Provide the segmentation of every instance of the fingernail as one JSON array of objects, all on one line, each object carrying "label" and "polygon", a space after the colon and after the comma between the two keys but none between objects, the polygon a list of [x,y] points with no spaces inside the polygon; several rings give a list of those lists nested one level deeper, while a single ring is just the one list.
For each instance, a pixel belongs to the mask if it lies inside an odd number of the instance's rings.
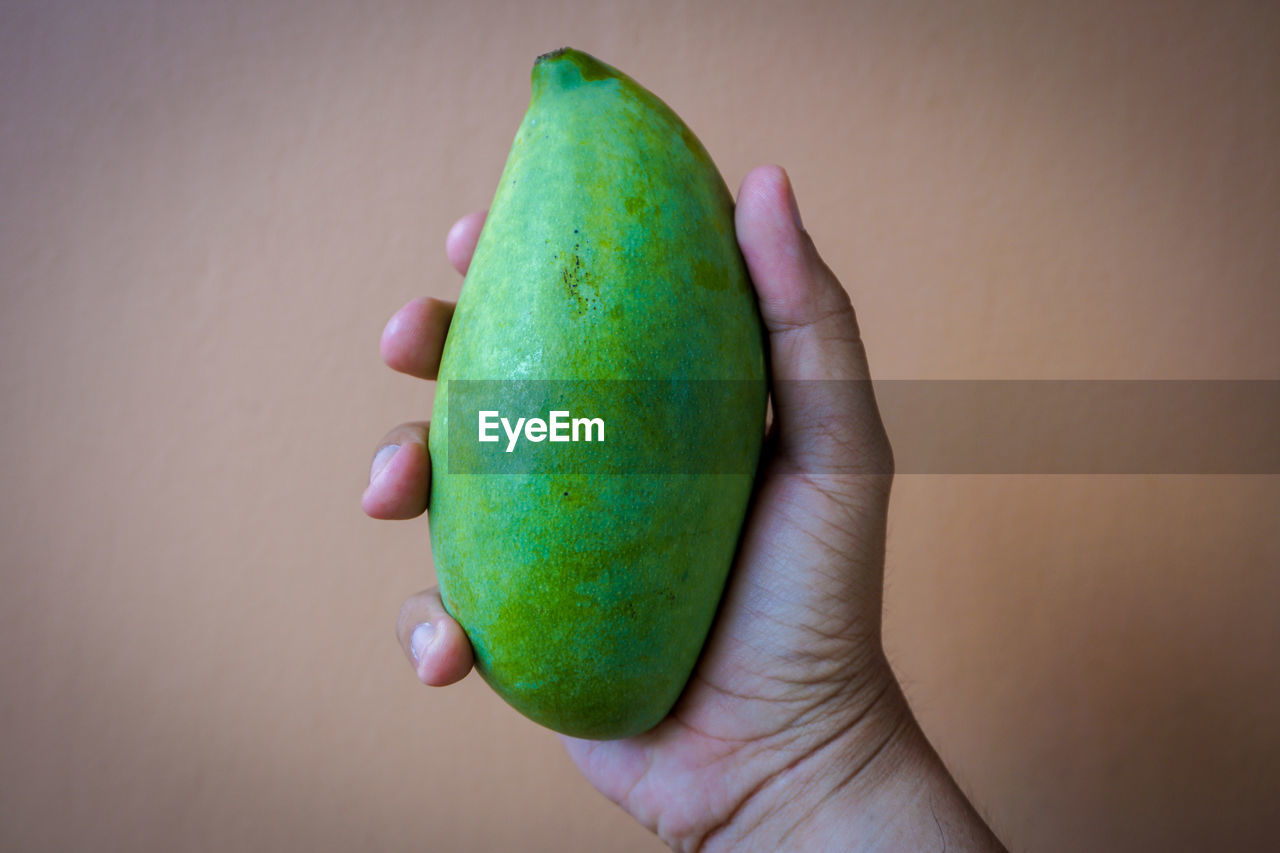
[{"label": "fingernail", "polygon": [[787,177],[787,189],[788,203],[794,225],[797,231],[803,232],[804,228],[791,182],[788,174]]},{"label": "fingernail", "polygon": [[430,622],[418,624],[411,633],[410,646],[415,662],[420,662],[432,640],[436,628]]},{"label": "fingernail", "polygon": [[400,447],[398,444],[391,444],[380,449],[376,454],[372,463],[370,477],[370,483],[376,480],[380,473],[385,469]]}]

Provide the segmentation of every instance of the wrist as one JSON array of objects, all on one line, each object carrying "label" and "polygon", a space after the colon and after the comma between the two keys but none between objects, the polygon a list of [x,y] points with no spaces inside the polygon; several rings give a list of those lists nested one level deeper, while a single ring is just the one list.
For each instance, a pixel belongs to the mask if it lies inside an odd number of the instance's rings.
[{"label": "wrist", "polygon": [[885,676],[863,694],[870,694],[846,720],[841,720],[808,751],[759,782],[724,822],[701,838],[692,849],[702,852],[863,849],[862,840],[875,834],[878,826],[890,824],[895,816],[882,792],[902,785],[904,769],[917,759],[913,734],[918,730],[902,693],[885,666]]},{"label": "wrist", "polygon": [[813,850],[888,851],[933,849],[999,851],[1004,849],[960,790],[916,722],[896,682],[891,679],[856,721],[809,755],[763,782],[716,831],[708,834],[696,848],[701,853],[725,851],[804,851]]}]

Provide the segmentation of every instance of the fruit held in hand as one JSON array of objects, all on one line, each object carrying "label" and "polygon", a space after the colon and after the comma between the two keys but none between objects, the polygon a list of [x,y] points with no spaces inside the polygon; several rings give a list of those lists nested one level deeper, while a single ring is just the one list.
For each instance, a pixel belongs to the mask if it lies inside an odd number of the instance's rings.
[{"label": "fruit held in hand", "polygon": [[[761,324],[734,230],[732,197],[700,142],[667,106],[624,74],[578,51],[565,49],[540,57],[532,72],[532,100],[513,145],[458,302],[441,364],[430,437],[433,470],[429,514],[434,558],[445,605],[470,636],[479,673],[510,704],[540,724],[576,736],[609,740],[641,733],[665,717],[689,678],[714,616],[746,513],[763,432],[766,386]],[[604,441],[590,446],[589,464],[557,469],[555,458],[578,445],[530,444],[542,457],[505,456],[506,436],[495,445],[477,445],[476,412],[461,405],[462,380],[504,380],[556,398],[559,380],[585,381],[574,404],[607,412]],[[459,462],[477,449],[496,453],[481,474]],[[547,418],[548,411],[511,411],[514,416]]]}]

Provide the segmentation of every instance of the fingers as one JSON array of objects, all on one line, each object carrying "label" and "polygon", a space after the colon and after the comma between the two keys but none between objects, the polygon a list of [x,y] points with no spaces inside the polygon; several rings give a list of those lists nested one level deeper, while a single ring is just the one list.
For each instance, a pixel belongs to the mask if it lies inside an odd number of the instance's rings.
[{"label": "fingers", "polygon": [[380,345],[383,360],[393,370],[423,379],[436,380],[444,343],[455,307],[454,303],[428,298],[419,298],[409,302],[389,320],[383,332]]},{"label": "fingers", "polygon": [[751,171],[741,185],[735,216],[738,239],[755,288],[768,337],[779,452],[814,473],[891,473],[891,454],[870,387],[870,373],[852,305],[842,286],[823,261],[803,228],[788,176],[779,166],[764,166]]},{"label": "fingers", "polygon": [[467,271],[488,211],[479,211],[467,215],[457,221],[450,230],[446,239],[446,253],[450,262],[459,273],[465,275]]},{"label": "fingers", "polygon": [[[390,319],[383,331],[380,347],[383,360],[392,369],[415,377],[430,380],[436,379],[444,343],[455,307],[455,303],[429,298],[411,300]],[[482,211],[470,214],[457,221],[451,229],[446,240],[446,252],[452,265],[463,275],[468,268],[487,213]]]},{"label": "fingers", "polygon": [[413,518],[422,514],[427,506],[430,477],[430,461],[427,447],[428,425],[425,421],[398,425],[379,442],[370,471],[370,481],[362,496],[362,507],[369,516],[379,519],[398,520]]},{"label": "fingers", "polygon": [[443,686],[459,681],[469,673],[473,665],[473,653],[469,641],[460,625],[445,611],[437,586],[410,597],[402,606],[397,622],[397,635],[420,680],[429,686]]},{"label": "fingers", "polygon": [[[427,447],[429,425],[423,421],[398,425],[379,442],[370,470],[370,481],[362,497],[363,510],[372,517],[382,519],[407,519],[421,515],[427,507],[430,478],[430,460]],[[397,635],[419,678],[425,685],[442,686],[461,680],[473,668],[473,651],[462,627],[446,613],[437,587],[408,598],[402,607],[397,622]],[[437,378],[443,345],[456,306],[452,303],[425,297],[411,301],[390,319],[381,338],[382,359],[394,370],[431,381]],[[470,263],[485,217],[484,211],[463,217],[450,229],[445,248],[451,264],[464,276]]]}]

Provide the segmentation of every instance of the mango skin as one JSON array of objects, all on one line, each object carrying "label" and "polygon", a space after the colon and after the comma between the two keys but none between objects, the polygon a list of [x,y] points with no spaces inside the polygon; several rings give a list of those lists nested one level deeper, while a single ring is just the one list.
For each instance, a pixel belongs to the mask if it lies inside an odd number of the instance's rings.
[{"label": "mango skin", "polygon": [[[647,731],[668,714],[693,670],[717,609],[748,505],[763,433],[767,388],[762,325],[734,230],[732,196],[700,142],[664,103],[620,72],[581,52],[565,49],[540,57],[532,72],[532,100],[514,142],[461,293],[442,358],[430,434],[433,468],[429,512],[433,553],[444,604],[470,637],[478,671],[499,695],[527,717],[558,732],[593,739],[618,739]],[[704,449],[734,470],[732,474],[449,474],[449,382],[456,379],[746,379],[729,416],[739,441]],[[676,428],[698,432],[699,415],[675,413]],[[689,470],[708,470],[691,459]]]}]

